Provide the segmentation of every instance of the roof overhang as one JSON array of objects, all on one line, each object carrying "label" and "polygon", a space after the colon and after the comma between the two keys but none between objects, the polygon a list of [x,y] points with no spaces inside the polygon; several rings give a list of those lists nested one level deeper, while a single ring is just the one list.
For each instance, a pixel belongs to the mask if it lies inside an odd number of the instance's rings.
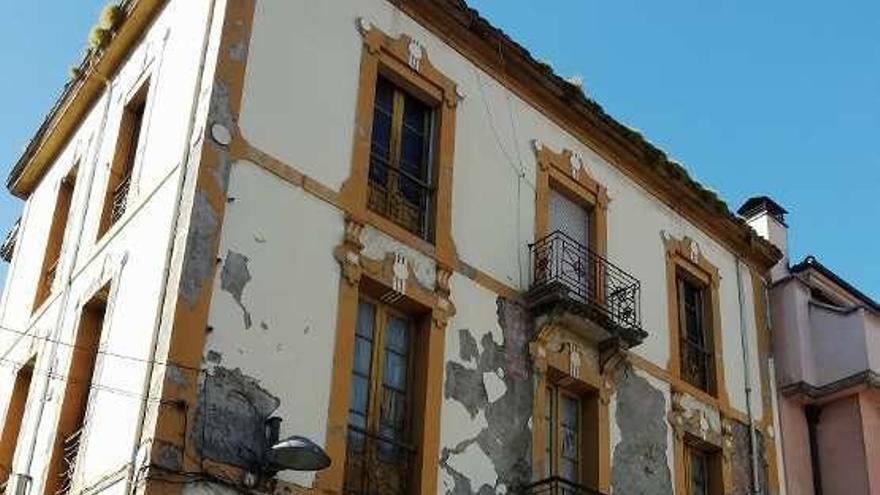
[{"label": "roof overhang", "polygon": [[[568,82],[553,72],[552,68],[532,57],[528,51],[482,17],[462,0],[406,0],[392,3],[425,26],[468,59],[491,74],[509,89],[529,102],[548,117],[594,148],[654,195],[762,271],[768,271],[783,255],[777,248],[757,235],[743,220],[732,213],[716,193],[704,187],[690,177],[684,167],[668,158],[664,152],[650,143],[636,131],[619,122],[605,112],[599,104],[585,96],[580,87]],[[166,0],[129,0],[125,5],[127,13],[126,19],[105,51],[83,60],[84,75],[69,83],[11,172],[6,185],[15,196],[26,198],[34,189],[46,171],[101,93],[106,80],[117,70],[164,4]]]},{"label": "roof overhang", "polygon": [[122,6],[126,13],[125,19],[106,48],[99,52],[92,52],[83,59],[79,67],[79,76],[68,81],[58,99],[13,167],[7,180],[7,187],[13,195],[26,199],[37,186],[45,173],[76,130],[84,117],[104,91],[106,83],[126,59],[157,15],[167,0],[127,0]]}]

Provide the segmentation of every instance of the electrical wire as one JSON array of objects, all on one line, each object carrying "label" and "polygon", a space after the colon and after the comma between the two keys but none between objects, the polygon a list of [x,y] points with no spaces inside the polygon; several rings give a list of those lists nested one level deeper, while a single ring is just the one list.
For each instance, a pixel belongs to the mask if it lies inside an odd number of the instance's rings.
[{"label": "electrical wire", "polygon": [[[200,372],[203,368],[189,366],[172,362],[165,362],[140,358],[129,355],[116,353],[104,350],[97,350],[97,354],[138,362],[163,366],[170,366],[189,371]],[[17,330],[7,327],[0,326],[0,330],[18,335],[22,337],[29,337],[36,340],[40,340],[75,349],[91,351],[91,348],[78,345],[34,334],[24,331]],[[16,345],[21,341],[18,339],[11,347]],[[6,357],[4,355],[0,360]]]},{"label": "electrical wire", "polygon": [[[162,398],[143,394],[136,392],[120,388],[93,382],[90,380],[81,380],[72,378],[68,375],[61,373],[34,367],[29,371],[33,375],[45,376],[53,380],[69,383],[87,385],[87,389],[103,391],[135,399],[144,399],[165,404],[179,405],[179,401],[169,401]],[[6,358],[0,358],[0,367],[5,367],[15,369],[20,369],[27,364]]]}]

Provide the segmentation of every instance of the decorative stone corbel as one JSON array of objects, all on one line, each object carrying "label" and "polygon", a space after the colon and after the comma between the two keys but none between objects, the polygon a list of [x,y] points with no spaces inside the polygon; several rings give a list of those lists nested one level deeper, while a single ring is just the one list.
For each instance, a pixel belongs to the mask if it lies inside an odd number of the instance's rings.
[{"label": "decorative stone corbel", "polygon": [[361,257],[360,253],[363,248],[360,238],[361,233],[363,229],[363,224],[349,217],[345,221],[345,228],[343,242],[334,249],[334,257],[340,264],[344,278],[350,285],[355,286],[359,284],[363,269],[361,265]]},{"label": "decorative stone corbel", "polygon": [[452,275],[452,269],[448,267],[438,264],[436,268],[435,295],[437,299],[432,316],[434,327],[438,329],[444,329],[447,325],[448,319],[455,314],[455,308],[450,299],[450,290],[449,281]]},{"label": "decorative stone corbel", "polygon": [[542,374],[546,373],[547,369],[547,350],[542,342],[531,342],[529,345],[529,352],[531,356],[534,369],[537,373]]},{"label": "decorative stone corbel", "polygon": [[686,432],[686,410],[682,403],[682,397],[681,392],[673,391],[671,395],[671,407],[667,419],[673,430],[673,433],[678,440],[683,440]]},{"label": "decorative stone corbel", "polygon": [[722,457],[725,464],[730,464],[734,450],[734,441],[733,426],[730,419],[724,418],[722,421]]}]

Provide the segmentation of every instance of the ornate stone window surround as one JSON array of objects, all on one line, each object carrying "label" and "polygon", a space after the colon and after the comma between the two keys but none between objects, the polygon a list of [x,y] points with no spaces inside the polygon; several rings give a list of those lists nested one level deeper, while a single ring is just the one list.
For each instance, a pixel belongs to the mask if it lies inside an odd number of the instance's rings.
[{"label": "ornate stone window surround", "polygon": [[445,336],[448,320],[456,311],[450,299],[449,279],[453,271],[438,262],[434,288],[424,287],[419,281],[410,262],[399,253],[387,252],[382,260],[366,256],[361,238],[364,225],[348,215],[343,242],[333,252],[340,265],[342,273],[339,289],[336,336],[328,415],[326,450],[335,463],[318,475],[315,488],[341,494],[344,483],[350,385],[350,379],[354,356],[355,326],[360,295],[367,294],[378,300],[404,310],[416,318],[419,343],[415,374],[413,416],[418,419],[414,420],[413,442],[418,450],[413,477],[413,493],[435,493],[437,484],[440,424]]},{"label": "ornate stone window surround", "polygon": [[549,234],[549,197],[551,189],[563,194],[575,201],[589,207],[592,211],[592,222],[590,236],[592,246],[587,246],[602,257],[607,254],[607,211],[609,200],[606,187],[595,180],[590,174],[583,156],[577,152],[567,149],[557,153],[537,140],[533,142],[538,167],[537,172],[535,215],[535,240],[539,239]]},{"label": "ornate stone window surround", "polygon": [[[668,365],[673,390],[685,392],[723,411],[729,411],[729,400],[725,384],[720,313],[720,299],[719,295],[720,277],[719,270],[705,257],[696,241],[688,237],[678,239],[664,232],[666,254],[668,305],[668,316],[670,357]],[[677,281],[680,273],[704,284],[709,300],[708,308],[710,330],[712,334],[712,340],[714,384],[714,394],[701,390],[682,379],[681,368],[679,307]]]},{"label": "ornate stone window surround", "polygon": [[[455,113],[459,98],[455,83],[433,66],[423,45],[406,34],[394,39],[363,19],[358,19],[358,28],[362,34],[363,44],[355,118],[355,132],[350,176],[342,186],[339,199],[344,209],[358,222],[370,224],[423,252],[430,253],[441,263],[447,266],[455,266],[456,256],[451,233],[451,213],[455,120]],[[435,191],[433,219],[434,233],[433,245],[379,214],[367,209],[373,110],[377,81],[380,75],[432,106],[435,111],[435,143],[433,161]]]},{"label": "ornate stone window surround", "polygon": [[533,479],[542,479],[546,477],[548,459],[545,450],[546,428],[544,413],[547,400],[546,391],[549,385],[554,385],[580,396],[583,404],[588,404],[587,411],[582,411],[582,418],[597,426],[594,434],[586,430],[582,450],[583,475],[588,482],[594,483],[601,492],[608,493],[610,487],[611,455],[610,448],[609,399],[613,391],[613,376],[617,366],[623,364],[623,354],[603,351],[579,339],[561,327],[548,323],[543,326],[529,346],[535,378],[532,418],[532,467]]}]

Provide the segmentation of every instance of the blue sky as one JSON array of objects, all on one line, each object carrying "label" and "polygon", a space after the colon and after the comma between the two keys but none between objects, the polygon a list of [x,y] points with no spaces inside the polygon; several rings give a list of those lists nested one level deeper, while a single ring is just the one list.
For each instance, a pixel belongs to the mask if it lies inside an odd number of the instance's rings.
[{"label": "blue sky", "polygon": [[[815,0],[708,2],[703,1],[595,0],[471,0],[471,5],[563,75],[583,77],[587,92],[617,118],[642,132],[708,186],[719,191],[733,209],[752,194],[770,194],[789,210],[790,238],[793,260],[812,254],[864,291],[880,299],[880,173],[880,1],[850,0],[845,7]],[[5,62],[0,87],[0,169],[4,177],[67,79],[68,67],[79,58],[89,30],[106,0],[9,2],[0,27],[0,51]],[[20,214],[21,202],[0,193],[0,228],[7,229]],[[0,275],[5,279],[6,264],[0,264]]]}]

